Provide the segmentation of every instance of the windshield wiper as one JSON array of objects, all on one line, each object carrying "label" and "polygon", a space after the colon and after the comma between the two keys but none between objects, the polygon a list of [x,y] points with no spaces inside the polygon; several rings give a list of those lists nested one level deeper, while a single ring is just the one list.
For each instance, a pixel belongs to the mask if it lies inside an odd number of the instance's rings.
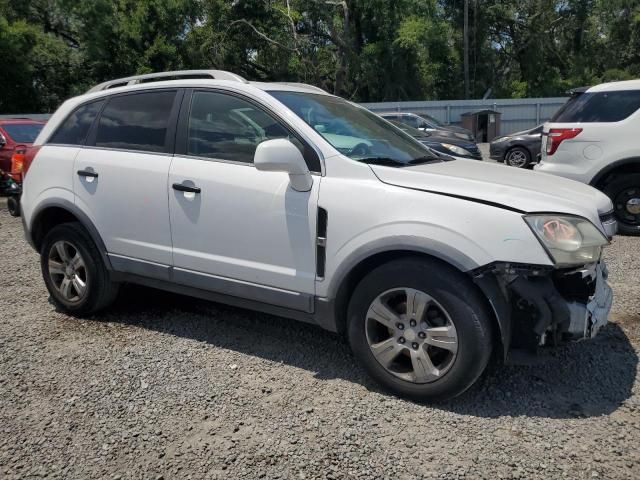
[{"label": "windshield wiper", "polygon": [[411,166],[428,163],[436,162],[440,162],[443,160],[435,156],[424,156],[418,158],[407,161],[402,161],[388,157],[370,157],[359,159],[358,161],[369,164],[389,166],[400,167],[404,167]]},{"label": "windshield wiper", "polygon": [[438,157],[439,156],[425,156],[423,157],[417,158],[410,161],[405,164],[410,166],[428,163],[440,162],[444,160],[443,159]]},{"label": "windshield wiper", "polygon": [[365,157],[367,158],[357,159],[357,160],[363,163],[371,164],[375,165],[394,166],[403,166],[407,165],[407,163],[388,157]]}]

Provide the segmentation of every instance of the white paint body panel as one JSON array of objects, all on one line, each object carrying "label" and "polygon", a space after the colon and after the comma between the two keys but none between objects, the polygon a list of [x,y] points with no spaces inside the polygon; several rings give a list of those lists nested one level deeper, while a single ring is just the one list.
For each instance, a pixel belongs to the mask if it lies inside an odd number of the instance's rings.
[{"label": "white paint body panel", "polygon": [[73,171],[75,158],[81,149],[77,147],[49,146],[43,146],[38,153],[38,161],[34,162],[28,173],[28,181],[23,182],[23,190],[21,198],[21,212],[26,224],[30,225],[33,213],[37,206],[54,199],[58,199],[73,204],[75,200],[73,189]]},{"label": "white paint body panel", "polygon": [[[76,204],[91,220],[98,229],[109,253],[169,265],[172,257],[167,195],[167,179],[171,159],[169,155],[103,149],[85,148],[76,157],[73,179]],[[97,172],[100,176],[94,179],[77,175],[76,171],[90,168]]]},{"label": "white paint body panel", "polygon": [[169,177],[169,186],[187,181],[203,190],[200,194],[177,191],[170,187],[169,200],[173,238],[173,263],[176,267],[303,293],[314,294],[315,266],[315,236],[317,216],[317,197],[320,185],[320,176],[315,176],[311,192],[297,192],[290,187],[288,173],[258,171],[253,165],[180,157],[174,157]]},{"label": "white paint body panel", "polygon": [[[334,275],[353,253],[359,250],[371,251],[383,244],[426,252],[435,251],[459,268],[467,270],[496,261],[503,261],[550,265],[550,259],[519,213],[465,200],[385,184],[378,179],[370,167],[363,165],[351,165],[355,168],[351,175],[343,177],[328,176],[322,180],[319,205],[328,211],[327,259],[325,279],[317,283],[317,296],[326,296],[331,294],[330,284]],[[467,162],[457,162],[462,169]],[[339,159],[344,162],[355,163],[345,159]]]},{"label": "white paint body panel", "polygon": [[372,166],[373,170],[382,181],[389,184],[439,192],[496,203],[527,212],[558,212],[569,213],[589,218],[594,224],[599,225],[598,210],[601,214],[611,210],[611,203],[607,196],[592,187],[562,178],[534,173],[519,169],[506,169],[499,165],[476,161],[463,163],[456,161],[437,164],[429,164],[399,169],[379,166]]}]

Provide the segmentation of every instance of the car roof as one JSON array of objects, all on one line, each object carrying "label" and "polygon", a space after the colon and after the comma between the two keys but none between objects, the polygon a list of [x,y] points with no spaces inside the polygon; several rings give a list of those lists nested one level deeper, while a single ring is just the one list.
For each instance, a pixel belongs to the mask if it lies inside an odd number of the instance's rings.
[{"label": "car roof", "polygon": [[94,86],[86,94],[112,90],[123,91],[152,87],[158,85],[165,87],[169,86],[202,85],[210,86],[221,85],[229,86],[234,85],[240,90],[245,86],[251,86],[266,91],[281,90],[329,95],[326,91],[316,86],[297,82],[279,82],[275,83],[263,82],[251,82],[236,73],[220,70],[210,69],[206,70],[185,70],[160,72],[138,75],[110,80]]},{"label": "car roof", "polygon": [[154,89],[161,89],[181,87],[184,88],[196,88],[219,87],[235,91],[239,91],[255,89],[266,92],[271,91],[284,91],[332,96],[331,94],[315,86],[298,83],[291,83],[285,82],[281,83],[261,82],[240,82],[232,80],[205,79],[192,79],[166,80],[140,83],[129,85],[120,86],[98,90],[96,86],[84,94],[70,99],[76,105],[83,103],[88,100],[98,99],[116,94]]},{"label": "car roof", "polygon": [[616,82],[612,82],[606,83],[591,87],[586,91],[590,93],[599,92],[617,91],[634,90],[640,90],[640,78],[635,80],[621,81]]}]

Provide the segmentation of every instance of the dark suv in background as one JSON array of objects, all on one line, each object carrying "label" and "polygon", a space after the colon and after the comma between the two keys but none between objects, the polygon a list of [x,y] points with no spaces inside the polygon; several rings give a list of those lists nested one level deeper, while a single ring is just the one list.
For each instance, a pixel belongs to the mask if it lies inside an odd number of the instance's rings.
[{"label": "dark suv in background", "polygon": [[480,150],[474,142],[460,139],[454,136],[446,136],[440,135],[438,131],[434,132],[427,132],[408,126],[403,123],[391,120],[391,123],[416,139],[426,146],[438,152],[452,157],[465,159],[482,160],[482,155]]},{"label": "dark suv in background", "polygon": [[463,140],[475,141],[472,132],[464,128],[451,125],[446,125],[434,118],[426,114],[420,114],[401,112],[385,112],[377,114],[387,120],[400,122],[411,127],[424,131],[430,132],[434,132],[441,136],[454,136]]},{"label": "dark suv in background", "polygon": [[494,139],[490,144],[490,158],[499,162],[503,162],[508,165],[519,168],[526,168],[536,163],[541,150],[541,141],[543,126],[542,124],[532,129],[514,133]]}]

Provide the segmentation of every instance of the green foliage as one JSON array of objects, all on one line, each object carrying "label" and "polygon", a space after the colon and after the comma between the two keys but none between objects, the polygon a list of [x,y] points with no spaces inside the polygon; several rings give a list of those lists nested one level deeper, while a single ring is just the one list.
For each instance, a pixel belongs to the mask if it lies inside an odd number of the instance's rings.
[{"label": "green foliage", "polygon": [[[463,0],[0,0],[0,51],[2,55],[0,112],[51,111],[64,99],[106,79],[146,72],[185,68],[215,68],[231,70],[253,80],[310,82],[340,95],[359,101],[462,98],[463,92]],[[470,85],[473,98],[481,96],[490,88],[494,97],[554,96],[563,94],[568,88],[606,81],[629,79],[640,75],[640,0],[469,0]]]}]

